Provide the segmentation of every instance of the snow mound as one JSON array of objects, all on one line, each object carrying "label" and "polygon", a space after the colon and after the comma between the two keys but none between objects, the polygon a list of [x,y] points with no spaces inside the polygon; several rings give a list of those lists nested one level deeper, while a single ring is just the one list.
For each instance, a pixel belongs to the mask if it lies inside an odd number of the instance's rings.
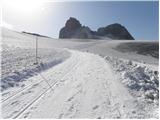
[{"label": "snow mound", "polygon": [[121,59],[114,57],[110,57],[108,56],[104,58],[108,61],[112,66],[115,71],[120,74],[121,78],[120,79],[123,84],[127,86],[132,94],[142,99],[158,104],[159,98],[159,79],[158,75],[159,75],[158,69],[154,69],[151,67],[149,65],[136,62],[129,60]]},{"label": "snow mound", "polygon": [[28,48],[12,47],[8,47],[7,45],[3,44],[2,47],[2,53],[1,72],[2,73],[1,80],[1,91],[3,91],[10,87],[19,86],[23,86],[23,84],[21,82],[30,77],[37,74],[37,73],[48,69],[53,66],[62,62],[70,56],[69,52],[63,49],[59,50],[61,49],[38,49],[38,62],[40,63],[39,65],[35,64],[36,60],[35,49]]}]

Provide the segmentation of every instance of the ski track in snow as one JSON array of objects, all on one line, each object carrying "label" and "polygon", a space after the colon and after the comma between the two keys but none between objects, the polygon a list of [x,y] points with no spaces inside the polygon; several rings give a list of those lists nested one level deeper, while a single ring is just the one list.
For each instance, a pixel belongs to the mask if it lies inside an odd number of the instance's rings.
[{"label": "ski track in snow", "polygon": [[[120,83],[119,78],[116,76],[109,63],[99,56],[90,53],[68,50],[71,54],[70,58],[55,66],[51,68],[36,75],[27,79],[32,79],[33,82],[34,83],[22,90],[18,91],[11,96],[8,97],[2,101],[2,117],[5,118],[99,118],[97,119],[106,118],[150,118],[155,116],[148,114],[148,110],[145,105],[140,107],[137,99],[132,96],[124,85]],[[51,89],[43,79],[40,75],[43,75],[53,88]]]},{"label": "ski track in snow", "polygon": [[[18,90],[18,91],[4,100],[2,102],[2,116],[3,114],[3,113],[7,113],[7,116],[12,117],[14,114],[19,113],[19,110],[24,108],[28,105],[27,103],[33,99],[37,97],[38,98],[40,94],[44,93],[48,90],[49,90],[48,86],[44,80],[43,78],[42,80],[42,74],[43,76],[47,77],[48,81],[50,84],[54,84],[62,77],[66,74],[68,70],[72,69],[73,66],[76,66],[74,65],[78,63],[75,61],[79,60],[73,55],[72,57],[62,64],[56,67],[55,65],[54,70],[52,68],[52,71],[47,71],[36,76],[30,78],[28,78],[32,80],[33,84],[28,86],[23,89]],[[13,110],[8,110],[8,108],[11,109]],[[5,114],[3,117],[5,118]],[[50,73],[50,74],[47,73],[51,72]],[[58,67],[61,66],[63,67]],[[5,107],[8,106],[10,107]],[[18,98],[18,102],[17,100]]]}]

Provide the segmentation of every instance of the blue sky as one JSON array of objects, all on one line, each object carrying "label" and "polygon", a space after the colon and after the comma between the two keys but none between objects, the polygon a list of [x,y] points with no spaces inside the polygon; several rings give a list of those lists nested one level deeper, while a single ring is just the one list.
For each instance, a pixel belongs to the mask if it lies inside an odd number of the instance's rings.
[{"label": "blue sky", "polygon": [[93,30],[97,30],[97,28],[106,26],[113,23],[119,23],[126,27],[135,39],[148,40],[158,40],[159,35],[159,31],[158,30],[159,24],[158,1],[150,2],[152,1],[118,1],[103,1],[99,2],[45,2],[42,7],[36,11],[34,6],[33,12],[23,11],[19,12],[19,11],[16,6],[17,10],[7,9],[8,5],[4,5],[3,10],[3,21],[8,24],[14,26],[12,27],[16,30],[23,31],[35,32],[41,34],[50,36],[56,38],[58,38],[59,31],[64,25],[66,21],[69,17],[74,17],[78,19],[82,24],[83,25],[85,25],[89,27]]}]

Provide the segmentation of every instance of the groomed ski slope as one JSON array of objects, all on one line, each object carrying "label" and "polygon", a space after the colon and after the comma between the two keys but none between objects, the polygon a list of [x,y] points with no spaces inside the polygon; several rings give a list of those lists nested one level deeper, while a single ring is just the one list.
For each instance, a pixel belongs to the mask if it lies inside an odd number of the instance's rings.
[{"label": "groomed ski slope", "polygon": [[[10,29],[2,29],[1,58],[2,56],[1,67],[1,117],[4,118],[100,118],[159,118],[159,88],[158,53],[157,48],[159,47],[158,42],[134,41],[127,41],[86,40],[80,40],[76,39],[70,40],[55,39],[42,37],[38,37],[38,64],[35,64],[36,60],[35,48],[36,46],[36,36],[9,30]],[[131,48],[127,45],[131,43],[136,46]],[[149,49],[154,47],[155,49],[152,51]],[[142,54],[138,54],[145,51],[144,49],[148,49]],[[151,55],[147,53],[151,51]],[[142,48],[140,50],[136,48]]]},{"label": "groomed ski slope", "polygon": [[[2,101],[2,114],[3,118],[150,118],[155,117],[153,113],[156,111],[152,111],[145,106],[139,105],[139,101],[131,95],[126,87],[121,84],[117,77],[115,73],[112,69],[109,63],[108,63],[102,58],[100,56],[89,53],[69,50],[71,56],[65,61],[51,68],[46,71],[42,72],[36,76],[31,77],[33,84],[29,87],[18,92],[4,101]],[[48,81],[52,88],[47,84],[45,80]]]}]

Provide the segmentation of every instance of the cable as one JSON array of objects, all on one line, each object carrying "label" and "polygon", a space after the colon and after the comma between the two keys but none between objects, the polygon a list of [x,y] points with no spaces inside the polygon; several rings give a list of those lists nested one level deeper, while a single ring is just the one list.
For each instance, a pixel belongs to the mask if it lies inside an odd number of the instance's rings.
[{"label": "cable", "polygon": [[[41,74],[42,68],[39,73],[38,71],[38,73],[41,77],[48,85],[52,91],[54,91],[52,87],[49,83],[47,79]],[[37,67],[41,68],[41,64],[40,66],[38,61],[37,66]],[[38,65],[39,65],[39,66],[38,67]]]},{"label": "cable", "polygon": [[39,62],[38,57],[38,36],[36,34],[36,62],[33,64],[38,66],[37,67],[37,68],[41,68],[39,72],[38,70],[38,73],[44,81],[45,81],[52,91],[54,91],[52,87],[49,83],[47,79],[41,74],[42,69],[43,70]]}]

